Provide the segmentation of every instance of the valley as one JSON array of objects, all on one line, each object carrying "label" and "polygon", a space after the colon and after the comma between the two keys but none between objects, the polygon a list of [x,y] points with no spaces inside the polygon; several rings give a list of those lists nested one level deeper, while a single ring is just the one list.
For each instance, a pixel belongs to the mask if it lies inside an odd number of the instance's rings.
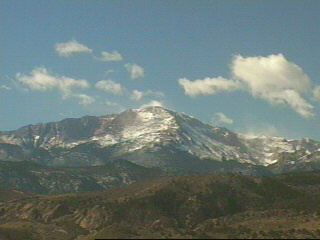
[{"label": "valley", "polygon": [[319,238],[320,211],[319,207],[320,195],[320,172],[291,174],[274,177],[256,177],[237,174],[217,174],[193,175],[147,181],[133,184],[128,186],[95,192],[48,196],[35,196],[7,201],[1,205],[0,224],[0,233],[1,239],[19,239],[26,236],[30,239],[79,239],[85,240],[101,238],[227,238]]}]

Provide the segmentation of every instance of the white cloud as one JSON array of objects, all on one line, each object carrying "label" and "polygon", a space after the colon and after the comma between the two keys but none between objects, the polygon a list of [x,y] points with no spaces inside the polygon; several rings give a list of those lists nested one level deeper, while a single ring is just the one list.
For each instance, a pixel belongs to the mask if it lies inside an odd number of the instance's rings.
[{"label": "white cloud", "polygon": [[97,82],[95,86],[96,88],[104,91],[109,92],[115,95],[122,95],[124,91],[124,88],[121,86],[122,85],[111,80],[102,80],[98,82]]},{"label": "white cloud", "polygon": [[133,79],[139,78],[144,76],[145,74],[145,70],[141,67],[136,64],[128,63],[124,65],[124,66],[130,74],[130,78]]},{"label": "white cloud", "polygon": [[131,95],[130,98],[135,101],[138,101],[142,99],[142,98],[146,96],[159,97],[164,97],[164,94],[162,92],[158,91],[154,91],[150,90],[146,91],[133,90]]},{"label": "white cloud", "polygon": [[59,79],[48,72],[47,69],[43,68],[34,68],[36,69],[32,70],[29,76],[19,73],[16,74],[16,79],[21,83],[22,83],[32,90],[43,91],[54,88],[59,86]]},{"label": "white cloud", "polygon": [[92,51],[93,50],[84,45],[78,42],[74,39],[73,39],[68,42],[64,43],[56,43],[55,45],[55,49],[58,54],[63,57],[68,57],[75,53],[82,53],[80,52],[91,53]]},{"label": "white cloud", "polygon": [[46,68],[36,68],[28,75],[17,73],[15,78],[21,83],[27,86],[29,89],[39,91],[44,91],[55,88],[59,89],[61,91],[64,98],[72,96],[72,89],[77,88],[85,89],[90,87],[89,83],[83,79],[78,80],[71,78],[63,76],[59,76],[49,72]]},{"label": "white cloud", "polygon": [[320,102],[320,86],[316,86],[313,90],[313,96],[315,100],[319,100]]},{"label": "white cloud", "polygon": [[215,113],[213,117],[212,116],[212,121],[214,124],[218,124],[223,123],[221,124],[226,124],[230,125],[233,124],[233,120],[229,118],[223,113],[219,112],[220,113]]},{"label": "white cloud", "polygon": [[295,91],[290,89],[287,89],[280,92],[271,92],[267,95],[266,95],[264,99],[269,101],[272,104],[276,105],[283,104],[281,105],[287,104],[294,110],[302,116],[306,118],[314,117],[314,113],[312,112],[314,107],[303,98],[301,97],[299,93]]},{"label": "white cloud", "polygon": [[119,104],[115,102],[109,101],[107,99],[106,104],[108,106],[113,106],[111,107],[119,106]]},{"label": "white cloud", "polygon": [[85,106],[87,106],[95,102],[96,102],[95,98],[92,97],[88,95],[84,94],[75,94],[71,96],[79,98],[79,104]]},{"label": "white cloud", "polygon": [[268,94],[264,92],[276,90],[280,90],[291,89],[300,92],[306,92],[310,87],[310,81],[309,77],[305,74],[301,68],[295,64],[286,60],[282,54],[277,55],[272,55],[265,57],[249,57],[245,58],[239,55],[233,58],[231,69],[234,76],[241,80],[249,86],[254,94]]},{"label": "white cloud", "polygon": [[154,100],[151,100],[151,101],[147,103],[140,106],[140,108],[143,108],[151,106],[155,106],[164,107],[164,104],[162,102]]},{"label": "white cloud", "polygon": [[11,90],[12,90],[12,88],[8,86],[4,85],[2,85],[1,84],[0,89]]},{"label": "white cloud", "polygon": [[301,97],[301,94],[306,93],[310,90],[310,80],[300,67],[293,63],[286,60],[282,54],[270,55],[266,57],[259,56],[257,57],[249,57],[245,58],[239,55],[234,57],[231,66],[231,70],[234,77],[242,82],[247,90],[254,96],[265,100],[275,105],[286,104],[302,116],[308,118],[313,116],[313,106],[307,102],[304,98]]},{"label": "white cloud", "polygon": [[86,80],[77,80],[70,78],[66,77],[62,77],[62,78],[59,82],[59,89],[63,92],[63,96],[66,97],[71,94],[71,89],[74,88],[80,88],[84,89],[85,88],[89,88],[90,85],[89,84]]},{"label": "white cloud", "polygon": [[101,53],[101,57],[97,58],[98,60],[103,61],[119,61],[123,60],[123,59],[122,55],[118,52],[116,51],[108,52],[102,51]]},{"label": "white cloud", "polygon": [[[247,128],[243,134],[247,136],[248,137],[253,138],[257,137],[266,136],[273,137],[283,135],[283,133],[281,133],[280,129],[278,129],[274,126],[270,124],[266,123],[261,123],[263,124],[253,125],[252,125],[248,127]],[[239,132],[241,131],[240,129]]]},{"label": "white cloud", "polygon": [[134,90],[133,91],[130,98],[133,100],[138,101],[142,99],[144,95],[142,91]]},{"label": "white cloud", "polygon": [[[185,94],[194,97],[198,95],[207,95],[214,94],[219,91],[247,90],[253,97],[264,99],[273,105],[286,105],[290,107],[304,118],[309,118],[314,116],[313,109],[315,107],[302,97],[303,94],[309,94],[311,89],[311,82],[309,78],[300,67],[293,63],[288,61],[281,53],[276,55],[270,55],[266,57],[261,56],[253,57],[243,57],[239,55],[235,56],[231,63],[232,80],[229,80],[222,77],[191,81],[185,78],[178,79],[179,84],[183,87]],[[315,99],[320,99],[320,88],[316,87],[313,91],[313,95]]]},{"label": "white cloud", "polygon": [[206,78],[202,80],[198,79],[200,80],[191,81],[185,78],[182,78],[178,79],[178,83],[184,88],[185,94],[194,97],[201,94],[206,95],[214,94],[219,91],[232,91],[240,88],[240,86],[238,82],[230,80],[224,78],[219,76],[220,77],[214,78]]}]

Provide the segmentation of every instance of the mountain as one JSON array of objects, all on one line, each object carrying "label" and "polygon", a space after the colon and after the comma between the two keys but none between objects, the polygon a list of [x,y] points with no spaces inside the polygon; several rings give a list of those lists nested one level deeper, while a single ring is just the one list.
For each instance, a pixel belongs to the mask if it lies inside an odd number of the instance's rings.
[{"label": "mountain", "polygon": [[[137,169],[142,173],[136,177],[132,177],[127,182],[134,182],[159,177],[195,173],[226,172],[241,172],[245,174],[262,175],[269,175],[297,171],[306,171],[320,169],[320,143],[310,139],[287,140],[283,138],[262,136],[254,137],[236,133],[225,128],[212,126],[184,114],[160,107],[147,107],[147,108],[127,110],[119,114],[115,114],[98,117],[88,116],[77,119],[65,119],[61,121],[42,124],[29,125],[14,131],[0,132],[0,163],[8,168],[0,168],[0,186],[11,187],[17,184],[24,190],[28,182],[33,182],[38,187],[31,192],[44,193],[52,193],[55,185],[61,194],[66,191],[77,192],[86,189],[95,190],[104,189],[124,183],[122,175],[134,176]],[[64,186],[61,179],[62,174],[73,185],[65,189],[56,186]],[[118,160],[127,165],[126,171],[116,166]],[[18,169],[15,174],[5,173],[5,169]],[[22,163],[23,168],[14,168]],[[89,167],[91,172],[84,172]],[[99,169],[104,169],[102,173]]]},{"label": "mountain", "polygon": [[288,140],[280,137],[248,136],[231,131],[225,128],[208,125],[192,117],[160,107],[127,110],[122,113],[98,117],[88,116],[77,119],[67,119],[57,122],[25,126],[15,131],[0,132],[0,239],[60,240],[64,239],[89,240],[104,238],[264,238],[320,238],[320,171],[320,142],[309,139]]},{"label": "mountain", "polygon": [[41,165],[33,162],[8,162],[0,161],[0,186],[7,189],[16,189],[30,193],[45,194],[60,194],[74,192],[79,192],[96,191],[115,187],[123,185],[128,185],[136,182],[145,181],[161,177],[163,174],[161,170],[157,169],[151,169],[139,166],[125,160],[120,159],[102,166],[63,168],[53,167]]},{"label": "mountain", "polygon": [[20,191],[11,189],[0,188],[0,204],[2,204],[4,202],[13,200],[18,199],[25,198],[33,196],[33,195]]},{"label": "mountain", "polygon": [[141,182],[124,187],[89,193],[48,196],[36,196],[5,202],[0,207],[0,238],[4,240],[19,239],[43,240],[48,239],[57,240],[68,239],[85,240],[119,238],[151,239],[168,238],[212,238],[233,239],[262,238],[266,239],[293,238],[319,239],[320,235],[320,211],[319,207],[320,195],[320,171],[311,173],[289,174],[263,178],[254,176],[235,174],[199,174]]}]

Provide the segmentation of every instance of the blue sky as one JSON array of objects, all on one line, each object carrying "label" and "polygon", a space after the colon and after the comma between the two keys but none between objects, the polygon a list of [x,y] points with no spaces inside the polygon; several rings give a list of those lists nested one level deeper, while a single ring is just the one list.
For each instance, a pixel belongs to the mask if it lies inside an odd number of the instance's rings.
[{"label": "blue sky", "polygon": [[87,115],[103,115],[148,105],[160,105],[195,117],[204,122],[219,126],[223,126],[241,133],[274,135],[289,138],[309,137],[320,141],[320,70],[319,66],[320,52],[320,1],[271,1],[176,1],[113,1],[93,0],[89,1],[19,0],[1,0],[1,71],[0,94],[1,104],[0,129],[4,131],[16,129],[24,125],[56,121],[69,117],[79,117]]}]

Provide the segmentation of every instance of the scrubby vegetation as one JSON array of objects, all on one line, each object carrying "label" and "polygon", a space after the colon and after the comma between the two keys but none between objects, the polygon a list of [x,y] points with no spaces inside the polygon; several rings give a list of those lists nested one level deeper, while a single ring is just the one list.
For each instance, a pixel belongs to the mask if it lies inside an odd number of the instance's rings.
[{"label": "scrubby vegetation", "polygon": [[28,236],[28,239],[66,239],[89,240],[97,238],[267,238],[320,238],[320,210],[319,206],[320,198],[320,172],[314,172],[295,175],[287,175],[262,178],[237,174],[195,175],[172,178],[164,178],[149,182],[143,182],[124,187],[97,192],[40,197],[32,197],[5,202],[0,208],[0,238],[5,240],[12,239],[21,239],[16,236]]}]

